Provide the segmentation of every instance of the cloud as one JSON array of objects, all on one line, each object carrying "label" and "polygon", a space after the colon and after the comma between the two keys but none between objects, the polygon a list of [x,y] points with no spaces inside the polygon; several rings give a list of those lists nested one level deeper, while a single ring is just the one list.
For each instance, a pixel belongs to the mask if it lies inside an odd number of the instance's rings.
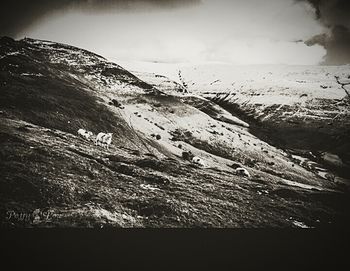
[{"label": "cloud", "polygon": [[350,0],[295,0],[298,2],[308,2],[314,9],[315,17],[327,30],[327,32],[315,36],[309,39],[305,43],[306,45],[311,46],[318,44],[324,47],[327,52],[324,58],[323,64],[332,65],[341,65],[350,63]]},{"label": "cloud", "polygon": [[21,31],[35,23],[44,17],[54,12],[63,11],[66,9],[76,9],[91,12],[105,12],[125,10],[140,10],[145,8],[152,9],[169,9],[182,7],[192,5],[199,4],[202,0],[10,0],[1,2],[0,17],[0,35],[6,35],[14,37]]},{"label": "cloud", "polygon": [[21,31],[16,38],[29,37],[66,43],[95,52],[108,58],[113,58],[118,64],[118,60],[136,60],[166,62],[197,62],[216,61],[243,64],[318,64],[327,51],[321,46],[308,46],[301,42],[297,43],[291,42],[300,39],[304,40],[318,33],[324,28],[310,16],[310,6],[309,11],[302,5],[296,5],[290,0],[201,0],[200,4],[190,6],[177,4],[176,8],[161,6],[152,3],[139,0],[121,12],[116,12],[117,8],[103,9],[99,12],[87,5],[83,8],[79,7],[75,4],[66,8],[63,12],[48,15],[39,22]]}]

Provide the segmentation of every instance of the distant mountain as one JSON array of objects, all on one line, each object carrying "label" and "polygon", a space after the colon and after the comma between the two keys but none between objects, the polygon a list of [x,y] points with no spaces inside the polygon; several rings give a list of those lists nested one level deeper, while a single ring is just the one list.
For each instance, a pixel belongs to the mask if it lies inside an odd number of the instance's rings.
[{"label": "distant mountain", "polygon": [[[182,84],[188,80],[186,72],[182,72],[183,82],[175,82],[161,75],[140,72],[132,73],[96,54],[68,45],[26,38],[17,41],[4,37],[0,39],[0,176],[0,218],[2,227],[106,227],[313,227],[349,223],[349,212],[345,206],[349,206],[347,180],[333,174],[315,162],[272,145],[251,133],[256,126],[247,116],[247,112],[242,109],[242,114],[236,114],[219,101],[223,97],[205,89],[193,91],[196,85]],[[95,145],[94,140],[99,132],[113,133],[112,144],[108,149]],[[79,136],[77,131],[82,128],[92,132],[93,136],[91,141]],[[214,77],[209,86],[215,85],[220,80]],[[242,166],[249,174],[235,169]],[[328,160],[337,159],[329,153]]]}]

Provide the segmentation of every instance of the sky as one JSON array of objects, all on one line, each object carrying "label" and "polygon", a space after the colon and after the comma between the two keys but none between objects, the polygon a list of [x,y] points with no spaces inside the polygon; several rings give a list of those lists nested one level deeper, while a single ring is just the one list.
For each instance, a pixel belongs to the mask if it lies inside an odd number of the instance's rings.
[{"label": "sky", "polygon": [[189,63],[222,62],[236,64],[303,64],[307,65],[322,64],[343,64],[350,63],[350,38],[348,13],[349,5],[347,0],[188,0],[53,0],[12,0],[2,6],[0,21],[0,35],[7,35],[17,38],[29,37],[65,43],[87,49],[115,61],[142,61],[168,63]]}]

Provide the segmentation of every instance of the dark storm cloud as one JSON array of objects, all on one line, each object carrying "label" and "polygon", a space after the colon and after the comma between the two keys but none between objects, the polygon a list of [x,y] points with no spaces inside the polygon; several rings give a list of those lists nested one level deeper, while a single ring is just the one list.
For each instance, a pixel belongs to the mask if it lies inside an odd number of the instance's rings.
[{"label": "dark storm cloud", "polygon": [[350,0],[295,0],[298,2],[308,2],[314,8],[316,19],[324,26],[328,29],[327,33],[317,35],[304,42],[310,46],[317,44],[322,46],[326,49],[327,53],[324,58],[324,64],[334,65],[338,65],[350,63]]},{"label": "dark storm cloud", "polygon": [[56,11],[61,11],[67,8],[73,8],[91,12],[96,12],[116,10],[135,10],[146,7],[153,9],[168,9],[191,5],[198,4],[202,0],[10,0],[8,1],[2,1],[0,5],[0,35],[16,36],[19,32],[49,14]]},{"label": "dark storm cloud", "polygon": [[324,63],[331,65],[338,65],[350,63],[350,33],[349,29],[344,26],[338,25],[332,27],[329,34],[326,33],[317,35],[311,38],[305,42],[306,45],[311,46],[317,44],[323,46],[327,50],[327,54],[324,58]]}]

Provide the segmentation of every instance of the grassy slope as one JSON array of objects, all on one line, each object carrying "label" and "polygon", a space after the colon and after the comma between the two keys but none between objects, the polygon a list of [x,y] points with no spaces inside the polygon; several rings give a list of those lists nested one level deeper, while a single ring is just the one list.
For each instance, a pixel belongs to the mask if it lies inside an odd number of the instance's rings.
[{"label": "grassy slope", "polygon": [[[88,226],[96,227],[105,226],[140,227],[144,226],[161,227],[187,227],[208,226],[223,227],[292,226],[293,221],[302,221],[309,226],[329,225],[328,223],[344,223],[346,219],[346,207],[349,201],[343,193],[330,193],[289,187],[282,184],[272,184],[263,179],[246,179],[228,172],[196,168],[189,163],[168,159],[158,159],[144,155],[133,154],[130,150],[119,149],[113,146],[110,152],[104,151],[71,134],[47,129],[20,121],[1,118],[1,169],[2,174],[1,185],[1,214],[3,226]],[[36,208],[50,213],[49,219],[40,218],[33,223],[19,221],[15,219],[6,220],[6,210],[14,210],[18,212],[33,212]]]},{"label": "grassy slope", "polygon": [[[2,226],[74,226],[93,227],[110,226],[133,227],[229,227],[294,226],[297,220],[309,226],[322,226],[349,223],[347,208],[349,201],[346,194],[339,192],[328,192],[288,186],[273,175],[264,174],[249,179],[235,175],[232,171],[213,168],[200,168],[178,157],[169,155],[165,148],[142,133],[134,131],[122,116],[113,111],[94,95],[95,89],[85,81],[70,76],[67,67],[51,63],[44,52],[23,41],[15,42],[2,40],[0,50],[3,55],[14,48],[23,52],[19,55],[11,55],[0,59],[0,162],[1,179],[0,184],[0,214]],[[110,151],[105,150],[77,136],[75,131],[82,127],[88,127],[96,133],[100,131],[110,131],[116,133]],[[9,218],[9,210],[30,213],[37,209],[50,213],[46,218],[41,212],[38,217],[25,220],[15,217]],[[145,101],[160,101],[166,98],[145,94]],[[136,85],[149,89],[147,85],[128,75],[129,81],[134,80]],[[44,76],[20,76],[24,72],[39,73]],[[164,115],[165,108],[161,107],[158,114]],[[113,70],[114,75],[119,70]]]}]

